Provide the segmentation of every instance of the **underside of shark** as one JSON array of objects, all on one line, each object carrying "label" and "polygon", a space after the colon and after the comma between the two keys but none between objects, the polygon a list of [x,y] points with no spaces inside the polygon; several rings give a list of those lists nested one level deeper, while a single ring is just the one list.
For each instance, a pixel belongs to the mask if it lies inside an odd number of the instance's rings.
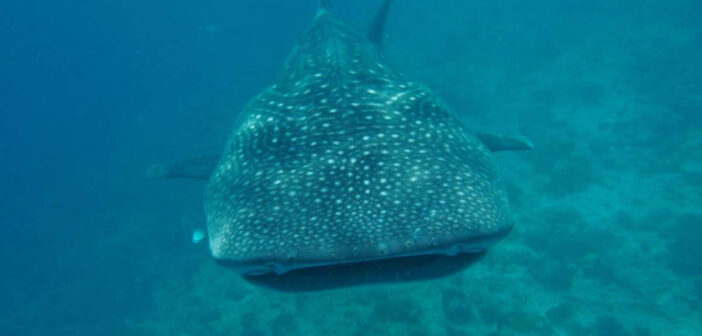
[{"label": "underside of shark", "polygon": [[477,260],[496,242],[504,237],[513,227],[505,190],[498,176],[491,151],[531,149],[531,145],[523,139],[475,133],[468,130],[436,95],[387,66],[381,53],[381,42],[390,0],[384,2],[367,36],[363,36],[330,14],[325,0],[312,25],[302,36],[289,56],[276,83],[251,100],[242,113],[242,123],[235,127],[222,155],[215,158],[201,158],[153,166],[147,174],[153,178],[187,177],[207,179],[205,203],[210,251],[216,260],[235,269],[251,282],[287,291],[306,291],[373,283],[408,281],[439,277],[459,271]]}]

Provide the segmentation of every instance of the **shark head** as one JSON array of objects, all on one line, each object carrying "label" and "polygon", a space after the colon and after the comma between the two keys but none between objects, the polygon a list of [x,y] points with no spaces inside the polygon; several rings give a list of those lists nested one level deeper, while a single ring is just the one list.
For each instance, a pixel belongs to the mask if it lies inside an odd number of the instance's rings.
[{"label": "shark head", "polygon": [[[250,280],[278,288],[300,290],[336,287],[368,282],[403,281],[439,276],[457,271],[478,259],[486,250],[510,231],[513,225],[505,192],[490,151],[476,135],[467,130],[440,99],[426,88],[405,78],[385,64],[379,42],[390,1],[386,1],[368,36],[361,35],[334,17],[323,7],[312,24],[291,52],[276,83],[251,100],[242,113],[243,122],[234,129],[223,154],[210,174],[205,193],[205,201],[210,249],[215,259],[232,267]],[[315,287],[311,279],[321,279]]]}]

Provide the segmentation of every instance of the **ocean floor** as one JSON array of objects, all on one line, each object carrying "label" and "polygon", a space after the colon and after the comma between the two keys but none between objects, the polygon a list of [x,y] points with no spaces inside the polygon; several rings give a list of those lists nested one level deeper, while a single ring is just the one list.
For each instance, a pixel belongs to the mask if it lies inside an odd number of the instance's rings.
[{"label": "ocean floor", "polygon": [[[555,40],[546,45],[530,45],[529,35],[514,41],[499,40],[500,29],[521,29],[498,21],[495,29],[476,32],[476,27],[463,27],[461,14],[445,17],[433,26],[445,39],[433,39],[421,30],[422,22],[434,20],[436,16],[400,20],[389,33],[388,59],[410,77],[425,83],[448,101],[471,128],[526,135],[535,145],[534,151],[496,154],[513,207],[517,226],[507,239],[494,247],[483,261],[459,274],[444,279],[397,285],[385,285],[300,294],[282,293],[248,285],[233,272],[218,266],[208,257],[205,244],[191,249],[194,268],[156,284],[150,312],[125,322],[132,333],[151,336],[230,335],[262,336],[293,335],[418,335],[457,336],[466,335],[591,335],[606,336],[702,335],[702,172],[702,88],[699,77],[690,74],[692,61],[702,35],[699,28],[681,27],[676,20],[659,20],[639,30],[637,22],[655,7],[618,21],[586,25],[569,40]],[[500,58],[486,57],[485,49],[512,48]],[[622,28],[616,31],[597,30],[606,25]],[[675,89],[660,83],[677,83]],[[408,57],[404,50],[417,50]],[[539,29],[559,29],[558,25]]]}]

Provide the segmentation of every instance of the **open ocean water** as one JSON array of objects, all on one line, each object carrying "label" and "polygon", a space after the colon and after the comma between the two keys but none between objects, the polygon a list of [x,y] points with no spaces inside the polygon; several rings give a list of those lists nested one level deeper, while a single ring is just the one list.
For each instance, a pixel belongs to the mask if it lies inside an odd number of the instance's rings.
[{"label": "open ocean water", "polygon": [[[508,191],[516,226],[507,238],[494,246],[484,260],[458,274],[432,281],[358,287],[294,294],[252,286],[232,271],[214,263],[205,244],[192,244],[192,232],[206,227],[202,196],[205,182],[193,180],[150,181],[144,171],[153,163],[220,152],[247,101],[273,82],[292,46],[313,20],[318,3],[314,0],[164,1],[73,1],[1,0],[0,9],[0,336],[97,335],[189,336],[368,335],[593,335],[597,336],[702,335],[702,3],[698,0],[395,1],[389,16],[384,49],[389,64],[441,96],[470,129],[527,136],[536,147],[531,151],[496,153],[495,158]],[[338,1],[331,6],[335,15],[364,32],[381,0]]]}]

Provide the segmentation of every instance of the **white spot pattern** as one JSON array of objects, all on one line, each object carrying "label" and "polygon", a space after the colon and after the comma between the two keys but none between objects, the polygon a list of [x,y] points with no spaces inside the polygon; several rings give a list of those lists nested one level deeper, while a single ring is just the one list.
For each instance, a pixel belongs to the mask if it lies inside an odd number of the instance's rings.
[{"label": "white spot pattern", "polygon": [[283,265],[287,269],[317,264],[432,252],[481,241],[508,231],[511,226],[505,194],[490,155],[482,144],[457,121],[440,100],[423,87],[407,80],[384,65],[376,47],[328,15],[322,15],[301,39],[288,59],[277,83],[253,99],[244,111],[244,121],[232,134],[224,154],[206,189],[206,207],[211,248],[214,256],[257,269]]}]

